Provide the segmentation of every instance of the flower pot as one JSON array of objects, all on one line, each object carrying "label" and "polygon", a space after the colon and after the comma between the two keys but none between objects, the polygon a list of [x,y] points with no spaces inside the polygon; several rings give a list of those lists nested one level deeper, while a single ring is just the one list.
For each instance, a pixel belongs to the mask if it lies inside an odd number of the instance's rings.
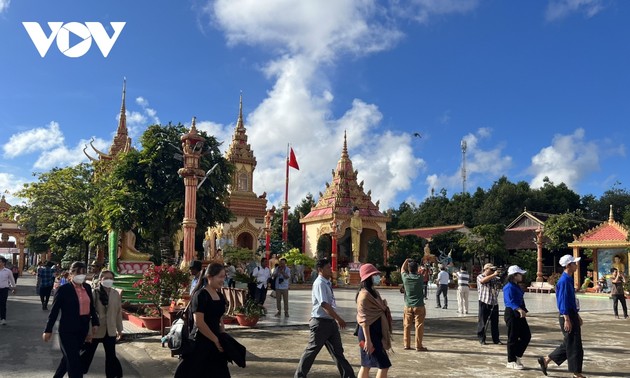
[{"label": "flower pot", "polygon": [[224,316],[223,317],[223,323],[226,324],[237,324],[238,322],[236,318],[232,316],[226,315]]},{"label": "flower pot", "polygon": [[149,317],[142,316],[138,317],[142,320],[144,327],[150,330],[158,331],[161,330],[161,318],[159,317]]},{"label": "flower pot", "polygon": [[140,317],[134,314],[130,313],[128,315],[128,320],[133,324],[139,327],[144,327],[144,323]]},{"label": "flower pot", "polygon": [[259,319],[258,317],[249,317],[244,314],[236,314],[236,319],[239,325],[248,327],[252,327],[256,325]]}]

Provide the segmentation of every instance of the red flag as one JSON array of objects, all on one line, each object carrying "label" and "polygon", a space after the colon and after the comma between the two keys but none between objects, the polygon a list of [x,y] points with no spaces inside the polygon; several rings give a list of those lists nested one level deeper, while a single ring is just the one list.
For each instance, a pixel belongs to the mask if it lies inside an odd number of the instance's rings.
[{"label": "red flag", "polygon": [[299,170],[299,166],[295,156],[294,152],[292,148],[290,148],[290,155],[288,165],[291,167],[297,169],[295,170]]}]

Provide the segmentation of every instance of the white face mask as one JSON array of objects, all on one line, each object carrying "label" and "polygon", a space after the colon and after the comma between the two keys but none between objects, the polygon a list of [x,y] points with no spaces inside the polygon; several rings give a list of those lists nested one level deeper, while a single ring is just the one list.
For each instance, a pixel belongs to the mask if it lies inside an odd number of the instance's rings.
[{"label": "white face mask", "polygon": [[86,279],[86,275],[85,274],[81,274],[73,277],[73,282],[77,284],[81,284],[84,283],[85,279]]},{"label": "white face mask", "polygon": [[374,275],[373,277],[372,275],[373,284],[375,285],[379,285],[381,281],[381,276],[379,275]]},{"label": "white face mask", "polygon": [[111,288],[113,286],[114,282],[114,280],[112,279],[105,279],[101,281],[101,285],[106,288]]}]

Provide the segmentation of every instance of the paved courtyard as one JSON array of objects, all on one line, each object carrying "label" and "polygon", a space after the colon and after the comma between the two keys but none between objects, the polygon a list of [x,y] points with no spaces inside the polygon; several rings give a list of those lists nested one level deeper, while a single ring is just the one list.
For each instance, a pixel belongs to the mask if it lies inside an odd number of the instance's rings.
[{"label": "paved courtyard", "polygon": [[[383,296],[388,299],[394,318],[394,351],[391,355],[393,365],[389,377],[543,377],[536,364],[536,357],[550,352],[561,340],[555,307],[555,296],[547,294],[526,294],[525,298],[530,310],[529,324],[534,335],[523,360],[526,370],[518,371],[505,369],[505,346],[480,346],[476,340],[476,292],[471,292],[471,308],[468,316],[458,316],[455,295],[450,296],[448,310],[435,308],[434,289],[430,293],[430,298],[427,304],[427,318],[424,344],[429,348],[429,352],[406,351],[402,349],[402,295],[396,290],[381,290]],[[229,331],[248,348],[248,367],[244,369],[232,366],[232,377],[291,377],[308,339],[307,323],[310,311],[310,290],[295,290],[290,292],[291,314],[290,319],[270,317],[264,318],[254,330],[231,326]],[[19,293],[9,298],[8,325],[0,328],[0,377],[50,377],[61,355],[57,343],[42,343],[41,335],[48,312],[42,311],[34,291],[34,278],[25,276],[18,281]],[[580,297],[582,311],[585,352],[584,374],[589,377],[630,377],[630,321],[615,320],[612,315],[612,301],[606,297]],[[126,377],[172,377],[178,360],[171,357],[167,348],[161,348],[158,334],[145,332],[125,322],[126,338],[117,346]],[[354,323],[354,289],[337,289],[335,293],[342,317]],[[318,378],[339,376],[330,357],[324,349],[318,357],[309,377]],[[354,327],[352,323],[342,333],[346,356],[358,372],[359,354],[356,338],[352,334]],[[104,354],[100,347],[88,376],[104,377]],[[565,366],[550,367],[549,377],[571,377]],[[269,297],[266,304],[272,313],[276,301]],[[501,336],[505,342],[505,327],[501,319]]]}]

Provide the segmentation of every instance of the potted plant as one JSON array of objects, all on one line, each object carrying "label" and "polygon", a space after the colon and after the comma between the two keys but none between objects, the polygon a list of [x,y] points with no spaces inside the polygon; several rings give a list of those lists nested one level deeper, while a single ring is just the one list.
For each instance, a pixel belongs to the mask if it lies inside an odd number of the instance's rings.
[{"label": "potted plant", "polygon": [[234,311],[235,316],[240,326],[245,326],[252,327],[256,325],[259,319],[264,313],[264,311],[261,306],[252,299],[248,298],[244,305],[237,307]]},{"label": "potted plant", "polygon": [[188,273],[174,266],[170,266],[166,264],[152,266],[144,272],[142,278],[136,281],[132,286],[138,289],[138,298],[143,300],[150,304],[149,306],[143,306],[143,313],[141,317],[145,323],[155,322],[155,318],[159,323],[161,320],[161,310],[160,306],[179,300],[185,292],[190,283],[190,277]]},{"label": "potted plant", "polygon": [[289,266],[296,266],[296,267],[300,265],[304,267],[304,282],[309,282],[312,270],[316,263],[315,259],[300,252],[299,248],[293,248],[281,256],[286,259]]}]

